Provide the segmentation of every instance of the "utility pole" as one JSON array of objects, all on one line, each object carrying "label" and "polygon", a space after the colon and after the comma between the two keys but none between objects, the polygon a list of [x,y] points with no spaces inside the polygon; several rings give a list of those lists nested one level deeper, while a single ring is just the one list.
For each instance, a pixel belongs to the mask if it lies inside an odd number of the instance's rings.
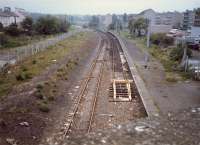
[{"label": "utility pole", "polygon": [[148,20],[147,25],[148,23],[147,36],[147,48],[151,47],[150,46],[150,42],[151,28],[151,22],[148,18],[147,22]]}]

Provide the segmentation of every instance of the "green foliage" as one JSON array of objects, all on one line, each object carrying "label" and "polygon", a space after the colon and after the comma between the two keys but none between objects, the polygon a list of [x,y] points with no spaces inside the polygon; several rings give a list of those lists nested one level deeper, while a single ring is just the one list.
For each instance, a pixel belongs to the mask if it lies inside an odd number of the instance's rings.
[{"label": "green foliage", "polygon": [[17,75],[16,76],[16,80],[19,81],[24,81],[32,78],[32,74],[27,72],[21,71],[23,72],[21,72]]},{"label": "green foliage", "polygon": [[66,32],[68,31],[70,27],[70,23],[67,22],[67,21],[59,19],[53,16],[47,15],[49,16],[41,17],[39,18],[36,23],[35,28],[36,32],[40,34],[43,34],[48,35],[57,33],[62,32]]},{"label": "green foliage", "polygon": [[109,30],[114,30],[115,28],[115,27],[114,23],[111,23],[108,27]]},{"label": "green foliage", "polygon": [[30,17],[26,17],[21,23],[21,25],[24,31],[28,33],[28,34],[32,34],[31,33],[33,29],[33,19]]},{"label": "green foliage", "polygon": [[[169,55],[172,60],[176,61],[180,61],[182,59],[184,52],[184,48],[180,46],[173,48],[170,53]],[[189,49],[187,49],[187,55],[190,57],[192,55],[192,51]]]},{"label": "green foliage", "polygon": [[62,32],[68,32],[68,31],[70,27],[70,23],[66,22],[68,21],[63,21],[61,20],[59,24],[59,31]]},{"label": "green foliage", "polygon": [[36,27],[36,31],[40,34],[46,34],[44,35],[54,34],[59,32],[59,22],[57,18],[49,15],[45,17],[41,17],[37,20]]},{"label": "green foliage", "polygon": [[173,45],[174,41],[175,40],[171,37],[166,36],[166,34],[164,33],[159,33],[155,34],[152,34],[150,39],[152,43],[153,44],[157,45],[161,45],[165,47],[171,45]]},{"label": "green foliage", "polygon": [[133,19],[129,21],[129,23],[128,27],[130,31],[130,33],[140,37],[143,29],[146,33],[147,30],[149,21],[148,20],[143,18],[138,18],[140,19],[134,20]]},{"label": "green foliage", "polygon": [[0,21],[0,32],[4,31],[3,30],[3,25]]},{"label": "green foliage", "polygon": [[16,24],[12,23],[14,24],[12,24],[9,26],[5,28],[4,29],[5,33],[11,36],[19,36],[21,33],[21,31]]},{"label": "green foliage", "polygon": [[8,43],[8,38],[5,34],[1,33],[0,36],[0,46],[3,46]]},{"label": "green foliage", "polygon": [[50,109],[47,103],[43,101],[41,102],[39,102],[38,105],[39,110],[42,112],[48,113],[50,110]]}]

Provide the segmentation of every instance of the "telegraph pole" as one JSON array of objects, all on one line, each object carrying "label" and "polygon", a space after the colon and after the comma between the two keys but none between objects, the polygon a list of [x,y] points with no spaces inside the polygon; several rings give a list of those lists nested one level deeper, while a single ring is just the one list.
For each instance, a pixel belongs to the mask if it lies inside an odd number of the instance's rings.
[{"label": "telegraph pole", "polygon": [[150,20],[146,20],[149,21],[146,23],[148,23],[147,36],[147,48],[151,47],[150,46],[150,42],[151,28],[151,21]]}]

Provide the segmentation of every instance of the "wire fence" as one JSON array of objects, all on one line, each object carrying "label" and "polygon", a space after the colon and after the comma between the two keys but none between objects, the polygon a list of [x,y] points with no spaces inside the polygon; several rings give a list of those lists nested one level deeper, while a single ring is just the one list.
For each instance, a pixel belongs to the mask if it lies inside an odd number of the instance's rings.
[{"label": "wire fence", "polygon": [[65,33],[63,34],[59,34],[51,38],[46,39],[35,43],[24,46],[13,48],[14,49],[2,50],[0,52],[0,71],[8,64],[15,64],[17,62],[21,61],[26,58],[31,56],[39,52],[46,50],[48,47],[53,46],[57,43],[77,33],[78,32],[80,32],[80,30],[77,30],[77,31]]}]

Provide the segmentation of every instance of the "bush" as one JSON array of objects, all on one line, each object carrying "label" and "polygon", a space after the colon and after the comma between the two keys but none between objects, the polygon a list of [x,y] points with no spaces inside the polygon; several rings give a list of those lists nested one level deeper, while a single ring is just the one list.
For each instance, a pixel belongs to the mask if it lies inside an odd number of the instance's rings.
[{"label": "bush", "polygon": [[27,34],[31,34],[33,29],[33,19],[30,17],[26,17],[21,23],[21,25],[24,30]]},{"label": "bush", "polygon": [[1,33],[3,34],[0,34],[0,45],[3,46],[7,44],[8,42],[8,38],[5,34]]},{"label": "bush", "polygon": [[38,105],[39,110],[42,112],[48,113],[50,110],[49,106],[47,106],[49,105],[44,102],[39,102]]},{"label": "bush", "polygon": [[32,77],[32,75],[30,73],[26,72],[21,72],[17,75],[16,76],[16,80],[19,81],[23,81],[29,79],[33,78]]},{"label": "bush", "polygon": [[164,33],[158,33],[156,34],[152,34],[150,39],[153,44],[158,45],[168,46],[173,45],[174,41],[175,40],[171,37],[166,36],[166,34]]},{"label": "bush", "polygon": [[0,32],[4,31],[3,30],[3,25],[0,21]]},{"label": "bush", "polygon": [[49,16],[45,16],[47,17],[40,17],[37,22],[36,25],[36,31],[40,34],[46,34],[44,35],[54,34],[58,32],[59,32],[59,22],[57,18],[55,17]]},{"label": "bush", "polygon": [[36,97],[39,99],[44,99],[45,98],[41,91],[36,91],[35,96]]},{"label": "bush", "polygon": [[[180,61],[182,58],[184,54],[184,48],[183,48],[179,46],[178,47],[172,48],[172,49],[169,55],[172,60],[176,61]],[[192,51],[189,49],[187,49],[187,54],[190,58],[192,54]]]},{"label": "bush", "polygon": [[19,36],[21,33],[21,31],[16,24],[12,23],[14,24],[12,24],[4,29],[5,33],[11,36]]},{"label": "bush", "polygon": [[41,90],[45,87],[41,84],[39,84],[35,87],[39,90]]}]

